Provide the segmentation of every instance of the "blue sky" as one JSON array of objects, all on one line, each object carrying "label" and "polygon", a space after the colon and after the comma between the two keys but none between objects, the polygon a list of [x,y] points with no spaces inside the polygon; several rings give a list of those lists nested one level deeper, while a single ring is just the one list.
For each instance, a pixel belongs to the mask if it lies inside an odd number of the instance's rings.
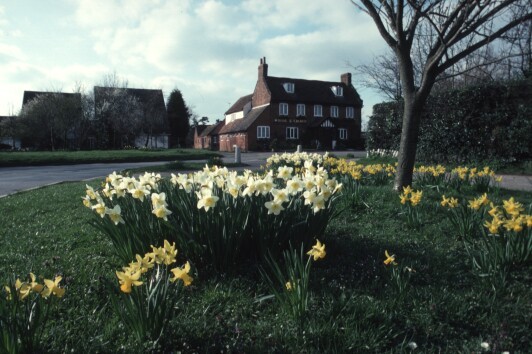
[{"label": "blue sky", "polygon": [[[174,87],[180,89],[186,101],[199,116],[208,116],[212,121],[221,117],[236,99],[253,91],[257,77],[257,68],[260,58],[265,56],[269,65],[269,74],[275,76],[334,81],[344,72],[354,72],[351,66],[370,62],[373,55],[383,52],[385,45],[370,18],[356,9],[349,0],[248,0],[242,1],[186,0],[7,0],[0,3],[0,115],[7,115],[20,109],[24,90],[60,90],[70,93],[79,83],[89,90],[113,72],[130,83],[128,87],[162,89],[166,97]],[[375,93],[360,87],[354,74],[353,81],[364,102],[363,115],[370,115],[372,105],[382,100]]]}]

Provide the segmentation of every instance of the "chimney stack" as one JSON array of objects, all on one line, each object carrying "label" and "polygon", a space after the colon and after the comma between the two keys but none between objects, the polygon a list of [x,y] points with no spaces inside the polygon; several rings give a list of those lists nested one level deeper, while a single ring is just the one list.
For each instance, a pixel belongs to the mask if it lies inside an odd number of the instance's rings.
[{"label": "chimney stack", "polygon": [[259,79],[264,78],[268,76],[268,65],[266,62],[266,57],[264,57],[260,59],[260,64],[258,68],[258,73]]},{"label": "chimney stack", "polygon": [[351,86],[352,84],[352,78],[351,73],[345,73],[341,75],[341,82],[348,86]]}]

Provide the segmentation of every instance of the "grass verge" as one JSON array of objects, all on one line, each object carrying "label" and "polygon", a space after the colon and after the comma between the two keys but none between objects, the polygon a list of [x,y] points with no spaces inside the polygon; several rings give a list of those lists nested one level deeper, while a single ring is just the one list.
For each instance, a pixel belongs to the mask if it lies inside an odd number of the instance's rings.
[{"label": "grass verge", "polygon": [[41,152],[0,152],[0,167],[28,166],[59,165],[66,165],[88,163],[138,162],[153,161],[195,160],[207,159],[211,157],[219,156],[219,154],[209,151],[193,149],[162,149],[160,150],[107,150],[73,151]]},{"label": "grass verge", "polygon": [[[456,352],[481,352],[480,343],[487,342],[493,352],[526,352],[532,347],[532,339],[528,334],[532,295],[530,265],[515,269],[502,287],[494,287],[485,278],[475,275],[461,240],[457,239],[443,209],[437,206],[442,196],[435,190],[424,190],[422,227],[411,229],[405,225],[397,194],[388,186],[368,186],[362,188],[363,204],[349,207],[329,225],[324,242],[327,246],[327,257],[313,268],[311,309],[302,334],[294,335],[296,328],[278,310],[276,302],[263,300],[268,288],[262,282],[255,267],[245,267],[231,277],[204,269],[199,270],[193,285],[189,287],[170,326],[170,334],[161,344],[160,350],[167,348],[187,352],[408,352],[413,341],[423,353]],[[108,240],[88,224],[93,215],[81,203],[85,183],[65,183],[15,195],[0,199],[0,268],[4,277],[13,274],[24,276],[31,271],[49,277],[60,274],[67,291],[51,321],[50,329],[45,334],[43,352],[143,352],[147,343],[135,343],[109,308],[108,295],[103,284],[106,279],[117,282],[113,273],[123,265],[113,253]],[[385,249],[396,255],[399,268],[409,267],[414,270],[404,282],[404,288],[383,263]],[[513,196],[526,206],[532,204],[532,193],[501,190],[489,197],[498,200]],[[479,194],[465,189],[462,196],[475,197]],[[98,186],[102,181],[93,181],[91,185]]]}]

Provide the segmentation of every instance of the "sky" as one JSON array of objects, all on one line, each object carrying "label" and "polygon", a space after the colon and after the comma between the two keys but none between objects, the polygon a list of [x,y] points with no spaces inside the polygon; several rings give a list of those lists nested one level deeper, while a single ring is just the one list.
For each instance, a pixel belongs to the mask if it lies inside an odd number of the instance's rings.
[{"label": "sky", "polygon": [[330,81],[340,81],[341,73],[352,72],[354,85],[364,101],[363,116],[369,115],[374,104],[383,101],[377,94],[359,85],[352,66],[370,63],[374,55],[382,53],[386,46],[369,16],[361,12],[348,0],[246,0],[242,1],[220,0],[1,0],[0,5],[0,115],[16,114],[20,110],[24,90],[72,92],[80,84],[87,91],[102,83],[106,75],[115,74],[133,88],[162,89],[166,98],[175,87],[181,91],[186,102],[199,117],[206,116],[213,122],[217,119],[223,119],[224,112],[240,97],[254,92],[260,58],[266,57],[270,76]]}]

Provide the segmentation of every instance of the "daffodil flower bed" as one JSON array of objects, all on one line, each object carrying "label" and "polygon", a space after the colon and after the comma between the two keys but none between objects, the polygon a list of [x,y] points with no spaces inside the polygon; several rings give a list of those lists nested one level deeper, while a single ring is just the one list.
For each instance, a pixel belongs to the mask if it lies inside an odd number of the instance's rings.
[{"label": "daffodil flower bed", "polygon": [[223,168],[206,168],[191,175],[179,174],[165,180],[159,175],[146,173],[138,178],[123,176],[114,173],[108,176],[105,184],[100,191],[88,187],[82,202],[96,213],[94,224],[110,237],[119,256],[124,260],[132,259],[136,254],[143,254],[151,244],[159,244],[165,239],[175,242],[185,254],[199,264],[208,264],[227,271],[236,262],[263,256],[268,249],[282,249],[292,242],[307,242],[313,238],[322,236],[329,221],[334,214],[334,202],[342,188],[342,184],[330,177],[326,169],[303,163],[300,173],[295,173],[294,167],[282,166],[261,174],[246,171],[242,174]]},{"label": "daffodil flower bed", "polygon": [[5,285],[0,291],[0,352],[11,353],[31,353],[40,351],[41,339],[44,330],[50,313],[54,311],[57,299],[63,297],[66,290],[59,285],[63,277],[58,276],[53,279],[44,279],[43,283],[39,283],[37,277],[31,272],[28,279],[24,281],[18,278]]}]

